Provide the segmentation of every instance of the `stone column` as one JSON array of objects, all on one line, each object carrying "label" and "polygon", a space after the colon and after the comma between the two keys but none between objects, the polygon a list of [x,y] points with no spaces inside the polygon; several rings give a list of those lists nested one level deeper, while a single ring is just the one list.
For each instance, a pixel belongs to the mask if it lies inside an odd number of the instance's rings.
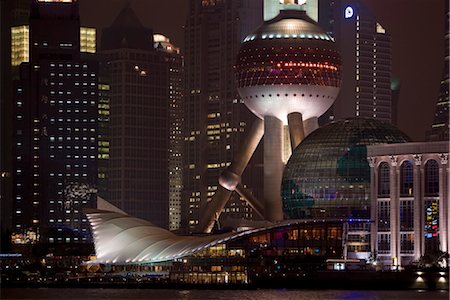
[{"label": "stone column", "polygon": [[423,248],[421,247],[423,236],[423,227],[421,224],[421,214],[423,210],[423,204],[421,182],[421,174],[420,174],[422,162],[422,155],[414,155],[413,178],[413,184],[414,206],[414,252],[414,260],[418,260],[423,254],[421,250]]},{"label": "stone column", "polygon": [[266,220],[273,222],[282,220],[283,218],[281,198],[281,184],[284,167],[282,159],[283,141],[283,125],[282,121],[275,117],[271,116],[266,116],[264,119],[264,209]]},{"label": "stone column", "polygon": [[[447,205],[446,217],[447,223],[447,252],[450,252],[450,219],[449,221],[450,215],[450,175],[449,177],[450,171],[450,166],[447,161],[447,163],[445,166],[445,174],[446,180],[444,183],[444,189],[446,193],[445,199],[447,199],[446,205]],[[449,264],[449,260],[447,260],[447,268]]]},{"label": "stone column", "polygon": [[423,163],[420,167],[420,186],[421,192],[420,197],[421,195],[420,204],[420,242],[419,247],[420,245],[420,254],[422,257],[425,253],[425,237],[424,239],[425,229],[426,214],[425,207],[425,198],[424,194],[425,188],[425,174],[424,165]]},{"label": "stone column", "polygon": [[397,263],[397,265],[400,264],[399,249],[399,186],[399,179],[398,156],[390,156],[391,163],[390,172],[390,229],[391,237],[390,243],[391,249],[390,248],[391,255],[391,259],[393,265],[394,263],[394,259]]},{"label": "stone column", "polygon": [[370,169],[371,178],[370,176],[371,192],[371,196],[370,216],[371,224],[370,228],[371,244],[371,253],[374,258],[377,251],[377,229],[378,219],[377,208],[378,204],[377,200],[378,196],[378,170],[377,161],[376,157],[370,157],[368,158]]},{"label": "stone column", "polygon": [[448,222],[448,204],[449,198],[448,191],[446,185],[447,180],[448,154],[446,153],[444,154],[440,154],[439,175],[439,234],[440,250],[444,252],[448,252]]}]

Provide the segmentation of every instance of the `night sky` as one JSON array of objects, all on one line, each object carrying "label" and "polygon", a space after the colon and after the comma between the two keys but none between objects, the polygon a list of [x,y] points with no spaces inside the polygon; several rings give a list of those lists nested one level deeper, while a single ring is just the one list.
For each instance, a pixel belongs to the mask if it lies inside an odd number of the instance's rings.
[{"label": "night sky", "polygon": [[[373,12],[377,17],[382,25],[391,33],[393,46],[393,75],[401,79],[401,87],[399,109],[399,127],[415,141],[419,141],[425,139],[425,132],[430,129],[434,114],[435,105],[439,92],[439,87],[443,69],[444,53],[444,27],[445,21],[444,10],[445,0],[362,0]],[[166,35],[178,46],[183,50],[183,27],[187,13],[188,0],[159,1],[155,0],[131,0],[132,6],[138,16],[144,25],[151,28],[156,32],[160,32]],[[79,0],[82,25],[95,27],[101,29],[110,25],[127,0]]]}]

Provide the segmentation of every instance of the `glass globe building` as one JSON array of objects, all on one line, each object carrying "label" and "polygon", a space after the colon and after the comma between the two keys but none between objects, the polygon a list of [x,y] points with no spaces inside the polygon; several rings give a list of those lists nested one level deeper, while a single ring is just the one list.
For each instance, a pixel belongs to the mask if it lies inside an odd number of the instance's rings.
[{"label": "glass globe building", "polygon": [[294,151],[287,164],[283,175],[282,188],[283,211],[286,219],[317,218],[370,218],[370,169],[367,159],[367,145],[387,143],[401,143],[408,142],[409,138],[398,129],[391,125],[374,119],[355,118],[331,123],[318,129],[309,135]]}]

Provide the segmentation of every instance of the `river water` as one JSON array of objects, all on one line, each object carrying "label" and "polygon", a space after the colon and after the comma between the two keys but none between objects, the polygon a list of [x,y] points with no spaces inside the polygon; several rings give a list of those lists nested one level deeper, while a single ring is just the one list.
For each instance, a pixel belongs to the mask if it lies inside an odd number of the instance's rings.
[{"label": "river water", "polygon": [[389,291],[325,290],[297,290],[275,289],[239,290],[180,290],[158,289],[111,289],[91,288],[87,289],[77,288],[6,288],[1,290],[1,299],[54,299],[69,300],[78,299],[82,300],[93,299],[161,299],[165,300],[174,299],[199,299],[250,300],[254,299],[261,300],[316,300],[339,299],[351,300],[355,299],[374,300],[388,300],[392,299],[411,300],[417,299],[430,300],[450,299],[448,291],[422,291],[418,290],[396,291]]}]

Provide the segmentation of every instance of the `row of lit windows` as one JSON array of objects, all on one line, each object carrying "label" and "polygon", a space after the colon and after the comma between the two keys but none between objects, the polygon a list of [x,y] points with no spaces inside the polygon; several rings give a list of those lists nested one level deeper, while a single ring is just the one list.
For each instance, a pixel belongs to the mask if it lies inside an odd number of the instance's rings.
[{"label": "row of lit windows", "polygon": [[96,101],[92,101],[82,100],[83,101],[77,100],[73,100],[75,101],[69,100],[60,100],[56,101],[54,100],[50,100],[50,104],[54,105],[56,102],[60,105],[64,105],[65,104],[70,105],[74,104],[77,105],[81,104],[86,105],[89,103],[91,106],[96,105]]},{"label": "row of lit windows", "polygon": [[[72,91],[66,91],[65,95],[72,95]],[[56,95],[56,92],[54,91],[50,91],[51,96],[52,95]],[[58,95],[62,95],[65,93],[62,91],[58,91]],[[83,91],[82,94],[84,95],[88,95],[88,92],[87,91]],[[90,94],[91,96],[96,95],[96,92],[90,92]]]},{"label": "row of lit windows", "polygon": [[[429,160],[425,165],[425,196],[439,196],[439,164],[434,160]],[[411,161],[404,161],[400,167],[400,196],[404,197],[413,196],[414,190],[413,192],[414,185],[413,166]],[[382,162],[378,168],[378,197],[390,197],[390,168],[388,162]]]},{"label": "row of lit windows", "polygon": [[336,70],[305,67],[280,68],[276,67],[264,67],[262,68],[246,68],[238,69],[236,74],[239,87],[253,86],[258,85],[291,84],[304,84],[326,86],[340,86],[340,72]]}]

